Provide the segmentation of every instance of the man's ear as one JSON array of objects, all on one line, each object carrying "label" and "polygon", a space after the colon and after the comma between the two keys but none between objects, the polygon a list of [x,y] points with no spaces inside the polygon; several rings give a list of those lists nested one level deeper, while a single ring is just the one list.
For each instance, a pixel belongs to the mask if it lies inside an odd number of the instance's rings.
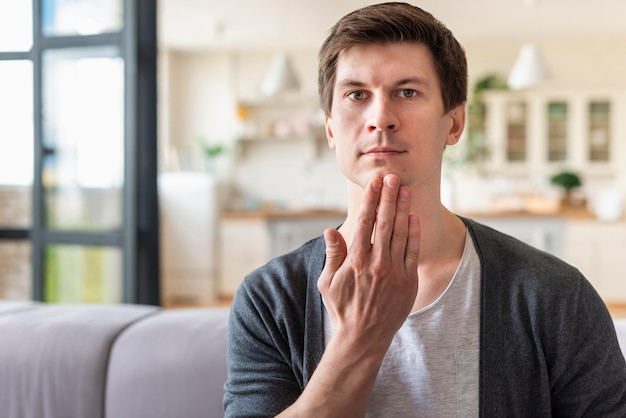
[{"label": "man's ear", "polygon": [[324,118],[325,124],[325,129],[329,148],[334,150],[335,148],[335,144],[333,132],[332,127],[332,120],[329,116],[325,116]]},{"label": "man's ear", "polygon": [[449,116],[452,120],[452,122],[446,143],[446,145],[452,145],[456,144],[459,140],[464,129],[466,121],[466,105],[467,104],[463,103],[454,108],[449,112]]}]

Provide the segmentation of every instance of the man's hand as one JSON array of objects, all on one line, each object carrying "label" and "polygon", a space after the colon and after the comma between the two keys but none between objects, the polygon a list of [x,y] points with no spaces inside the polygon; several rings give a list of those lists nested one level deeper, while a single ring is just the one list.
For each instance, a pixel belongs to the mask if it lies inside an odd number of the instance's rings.
[{"label": "man's hand", "polygon": [[326,263],[319,280],[318,285],[333,323],[334,333],[356,343],[379,344],[384,355],[393,337],[410,312],[416,297],[418,286],[417,273],[420,235],[418,217],[409,213],[411,200],[409,188],[401,187],[398,176],[390,174],[383,179],[373,179],[366,188],[351,247],[347,249],[345,241],[338,231],[331,229],[325,231],[324,236],[326,243]]},{"label": "man's hand", "polygon": [[374,179],[367,186],[350,250],[338,231],[330,229],[323,232],[326,243],[326,264],[317,283],[333,323],[333,335],[315,372],[298,400],[279,416],[283,417],[361,417],[365,415],[376,377],[385,354],[395,334],[410,312],[417,294],[418,282],[417,274],[420,233],[418,217],[410,212],[410,190],[400,186],[398,176],[390,174],[383,179]]}]

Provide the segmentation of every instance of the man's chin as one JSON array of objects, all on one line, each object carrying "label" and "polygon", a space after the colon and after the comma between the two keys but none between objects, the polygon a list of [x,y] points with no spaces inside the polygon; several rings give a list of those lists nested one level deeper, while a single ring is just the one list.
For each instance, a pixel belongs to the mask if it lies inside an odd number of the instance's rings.
[{"label": "man's chin", "polygon": [[371,170],[365,175],[361,176],[357,182],[357,184],[364,188],[368,184],[374,179],[378,178],[379,179],[384,179],[386,175],[393,174],[397,175],[400,179],[401,185],[403,184],[403,177],[399,175],[396,171],[385,168],[381,168],[377,169]]}]

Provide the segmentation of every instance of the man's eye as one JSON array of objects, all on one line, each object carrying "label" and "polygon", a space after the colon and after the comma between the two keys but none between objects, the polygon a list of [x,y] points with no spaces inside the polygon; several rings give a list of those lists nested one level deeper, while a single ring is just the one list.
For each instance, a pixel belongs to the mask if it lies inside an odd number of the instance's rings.
[{"label": "man's eye", "polygon": [[350,98],[357,101],[363,100],[365,97],[365,93],[361,91],[355,91],[348,94],[349,99]]},{"label": "man's eye", "polygon": [[401,96],[405,98],[411,98],[417,96],[418,92],[412,89],[403,89],[400,93]]}]

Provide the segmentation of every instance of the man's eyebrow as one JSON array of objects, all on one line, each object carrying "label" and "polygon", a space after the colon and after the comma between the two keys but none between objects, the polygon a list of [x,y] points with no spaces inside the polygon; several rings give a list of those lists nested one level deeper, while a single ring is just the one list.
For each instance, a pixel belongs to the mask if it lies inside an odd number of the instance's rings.
[{"label": "man's eyebrow", "polygon": [[[431,84],[427,79],[420,77],[415,77],[409,77],[399,80],[394,83],[394,86],[400,87],[409,84],[417,84],[428,88]],[[344,88],[365,87],[366,83],[353,79],[345,79],[337,81],[337,88]]]},{"label": "man's eyebrow", "polygon": [[410,77],[403,79],[397,81],[396,84],[397,86],[401,86],[409,84],[417,84],[425,87],[429,87],[431,84],[427,79],[420,77],[415,76],[417,77]]},{"label": "man's eyebrow", "polygon": [[358,81],[353,79],[342,79],[344,80],[339,80],[337,83],[337,87],[340,88],[364,87],[366,84],[363,82]]}]

